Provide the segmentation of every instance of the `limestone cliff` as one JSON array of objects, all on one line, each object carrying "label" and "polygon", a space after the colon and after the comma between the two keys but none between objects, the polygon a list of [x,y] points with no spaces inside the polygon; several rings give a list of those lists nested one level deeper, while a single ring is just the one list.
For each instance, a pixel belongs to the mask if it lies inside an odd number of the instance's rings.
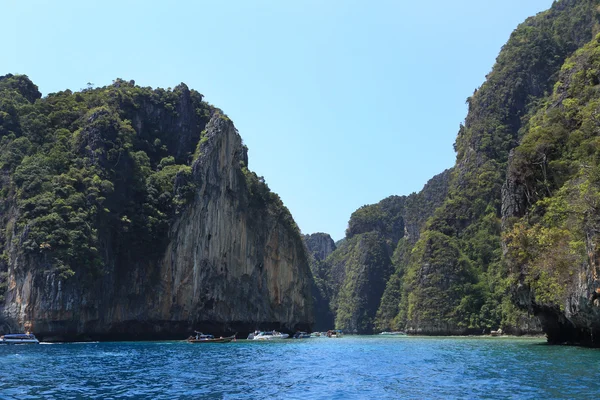
[{"label": "limestone cliff", "polygon": [[598,131],[595,114],[600,102],[598,91],[600,34],[567,59],[561,70],[554,91],[546,103],[533,118],[519,145],[511,153],[507,177],[502,193],[504,240],[504,255],[511,271],[513,295],[517,304],[539,317],[550,343],[570,343],[600,346],[600,285],[598,255],[600,224],[600,184],[597,153],[593,148],[598,139]]},{"label": "limestone cliff", "polygon": [[[35,102],[40,118],[56,101],[106,105],[88,110],[80,107],[42,121],[67,127],[61,133],[73,129],[72,142],[64,142],[67,158],[57,171],[62,176],[52,179],[53,169],[46,168],[52,182],[68,182],[61,186],[35,186],[33,195],[22,191],[26,181],[3,179],[1,243],[4,247],[0,267],[0,323],[12,329],[28,329],[47,340],[184,338],[195,329],[214,333],[247,332],[262,328],[287,330],[309,329],[313,322],[310,272],[307,255],[297,226],[277,195],[270,191],[263,180],[247,169],[247,150],[232,122],[218,110],[201,101],[201,96],[181,84],[172,92],[138,87],[118,79],[112,86],[74,94],[66,92]],[[32,143],[26,150],[32,154],[38,145],[32,140],[37,131],[18,123],[3,139],[1,150],[26,140]],[[31,157],[4,164],[5,173],[17,177]],[[37,214],[44,188],[55,190],[46,194],[45,214]],[[89,259],[78,257],[80,249],[90,255]],[[54,227],[47,230],[49,213]],[[17,123],[25,118],[17,115]]]},{"label": "limestone cliff", "polygon": [[[405,281],[401,316],[407,320],[407,326],[417,332],[430,333],[480,333],[501,328],[519,332],[536,330],[537,322],[518,310],[510,300],[510,271],[503,256],[503,239],[502,208],[506,207],[523,211],[524,203],[518,198],[521,194],[517,188],[510,205],[502,203],[502,186],[506,179],[510,152],[523,140],[537,111],[544,106],[557,82],[558,75],[566,59],[592,38],[598,22],[598,0],[562,0],[555,1],[550,9],[526,20],[515,29],[497,57],[496,62],[483,84],[467,99],[468,111],[464,124],[460,126],[455,144],[457,159],[450,181],[448,195],[430,220],[411,254]],[[545,165],[542,157],[530,160],[538,168]],[[544,130],[536,129],[531,136],[545,136]],[[550,144],[545,150],[550,154],[554,150]],[[565,163],[561,166],[568,170],[571,166]]]},{"label": "limestone cliff", "polygon": [[307,329],[312,322],[312,304],[310,294],[310,272],[307,258],[300,235],[288,211],[274,200],[255,206],[239,163],[245,163],[247,157],[240,138],[232,124],[220,115],[212,119],[208,126],[207,142],[200,147],[201,155],[194,165],[194,177],[200,187],[194,201],[171,228],[171,239],[161,266],[161,290],[157,300],[163,310],[156,318],[170,316],[176,319],[197,321],[201,324],[217,323],[226,326],[245,328],[273,326],[280,329],[293,330],[297,328]]},{"label": "limestone cliff", "polygon": [[410,260],[411,254],[428,220],[442,203],[447,195],[452,170],[449,169],[433,177],[426,183],[421,191],[407,196],[403,213],[404,227],[404,234],[397,244],[391,259],[394,267],[394,271],[387,281],[376,316],[376,329],[380,331],[397,330],[404,330],[414,333],[422,333],[415,330],[415,326],[408,325],[404,315],[400,309],[401,304],[406,303],[406,299],[411,293],[404,288],[405,276]]},{"label": "limestone cliff", "polygon": [[329,278],[329,267],[325,261],[328,256],[335,251],[336,245],[329,234],[323,233],[316,233],[303,236],[309,255],[309,261],[313,279],[313,297],[315,320],[314,330],[319,331],[325,331],[331,329],[335,325],[334,321],[335,317],[330,307],[331,289],[328,284]]},{"label": "limestone cliff", "polygon": [[[363,207],[352,215],[344,244],[327,258],[331,308],[336,314],[336,324],[357,331],[400,329],[421,334],[482,334],[499,328],[516,333],[539,333],[539,320],[514,306],[510,292],[517,292],[518,303],[539,316],[551,341],[598,337],[594,317],[600,291],[596,277],[598,191],[597,156],[598,67],[596,60],[597,49],[587,52],[588,61],[582,48],[599,31],[599,0],[556,0],[550,9],[526,20],[511,35],[483,84],[467,99],[468,113],[460,127],[454,147],[457,153],[456,163],[429,204],[410,219],[410,198]],[[370,280],[390,273],[383,295],[379,281]],[[373,315],[373,298],[382,299],[377,314]],[[508,160],[514,148],[520,149],[522,156]]]},{"label": "limestone cliff", "polygon": [[[391,196],[376,204],[363,206],[354,212],[349,221],[345,239],[330,253],[317,251],[323,242],[311,235],[309,247],[315,255],[311,267],[321,294],[320,301],[324,301],[329,307],[320,307],[315,310],[317,321],[327,321],[329,330],[333,324],[337,328],[356,333],[372,333],[376,330],[400,329],[395,321],[401,296],[402,281],[407,261],[406,257],[419,237],[421,229],[447,194],[450,170],[433,177],[424,187],[422,191],[405,196]],[[328,254],[324,261],[316,259]]]}]

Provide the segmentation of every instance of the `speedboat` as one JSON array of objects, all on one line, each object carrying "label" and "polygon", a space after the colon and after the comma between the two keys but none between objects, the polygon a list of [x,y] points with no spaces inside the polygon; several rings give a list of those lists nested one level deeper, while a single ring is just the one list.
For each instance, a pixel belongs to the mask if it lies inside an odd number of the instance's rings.
[{"label": "speedboat", "polygon": [[216,338],[212,335],[208,334],[204,334],[200,332],[196,332],[196,336],[190,336],[187,340],[187,342],[192,343],[226,343],[230,342],[235,339],[235,334],[229,337],[224,337]]},{"label": "speedboat", "polygon": [[274,340],[285,339],[289,337],[289,335],[287,334],[276,331],[261,331],[253,335],[252,340]]},{"label": "speedboat", "polygon": [[39,344],[39,340],[34,335],[27,332],[28,333],[10,334],[6,334],[0,337],[0,344]]},{"label": "speedboat", "polygon": [[408,335],[404,332],[402,331],[395,331],[387,332],[389,331],[385,331],[383,332],[382,332],[378,335],[389,336],[404,336]]}]

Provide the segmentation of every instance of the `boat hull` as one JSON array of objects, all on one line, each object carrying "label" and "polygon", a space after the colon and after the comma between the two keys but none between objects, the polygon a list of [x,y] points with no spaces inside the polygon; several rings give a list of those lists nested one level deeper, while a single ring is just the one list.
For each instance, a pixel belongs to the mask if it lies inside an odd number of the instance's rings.
[{"label": "boat hull", "polygon": [[188,338],[186,342],[195,344],[204,343],[228,343],[234,340],[235,339],[235,335],[232,336],[223,338],[223,337],[219,338],[203,339],[197,339],[193,337]]},{"label": "boat hull", "polygon": [[39,344],[39,342],[36,338],[35,340],[0,340],[0,345],[5,344],[5,345],[18,344]]},{"label": "boat hull", "polygon": [[262,341],[266,341],[281,340],[286,339],[290,336],[287,334],[282,334],[278,335],[267,335],[263,336],[259,335],[254,337],[253,340]]},{"label": "boat hull", "polygon": [[0,336],[0,344],[39,344],[39,340],[32,334],[26,333],[28,334],[8,334]]}]

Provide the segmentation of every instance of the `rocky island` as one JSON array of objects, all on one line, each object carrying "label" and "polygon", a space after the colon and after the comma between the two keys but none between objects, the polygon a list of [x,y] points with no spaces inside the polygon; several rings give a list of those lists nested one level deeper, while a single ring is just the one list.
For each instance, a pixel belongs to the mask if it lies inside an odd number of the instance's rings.
[{"label": "rocky island", "polygon": [[195,328],[212,332],[249,332],[264,326],[289,331],[309,329],[314,320],[311,292],[312,278],[300,233],[290,214],[277,195],[269,190],[263,179],[248,169],[247,150],[232,122],[220,110],[203,101],[202,95],[182,84],[171,90],[143,88],[117,78],[111,85],[75,93],[66,91],[42,97],[34,84],[24,75],[0,76],[0,228],[0,309],[4,328],[33,330],[43,340],[151,339],[184,337]]}]

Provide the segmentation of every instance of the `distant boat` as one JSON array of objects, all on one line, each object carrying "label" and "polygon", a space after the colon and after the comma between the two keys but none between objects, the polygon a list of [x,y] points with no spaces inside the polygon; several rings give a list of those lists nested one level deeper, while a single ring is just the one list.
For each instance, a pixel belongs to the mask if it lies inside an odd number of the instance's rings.
[{"label": "distant boat", "polygon": [[404,332],[402,331],[395,331],[389,332],[386,331],[382,332],[378,335],[391,336],[404,336],[408,335]]},{"label": "distant boat", "polygon": [[296,332],[293,336],[294,339],[301,339],[310,338],[311,336],[312,335],[306,332]]},{"label": "distant boat", "polygon": [[6,334],[0,337],[0,344],[39,344],[39,340],[34,335],[27,332],[28,333],[10,334]]},{"label": "distant boat", "polygon": [[276,340],[285,339],[289,337],[289,335],[287,334],[276,331],[258,331],[253,334],[250,334],[248,338],[250,340]]},{"label": "distant boat", "polygon": [[339,338],[343,337],[343,331],[338,329],[339,330],[331,330],[327,331],[327,337],[332,338]]},{"label": "distant boat", "polygon": [[230,342],[235,339],[235,334],[229,337],[222,337],[216,338],[212,335],[208,334],[204,334],[200,332],[196,332],[196,336],[190,336],[187,340],[188,343],[226,343]]}]

